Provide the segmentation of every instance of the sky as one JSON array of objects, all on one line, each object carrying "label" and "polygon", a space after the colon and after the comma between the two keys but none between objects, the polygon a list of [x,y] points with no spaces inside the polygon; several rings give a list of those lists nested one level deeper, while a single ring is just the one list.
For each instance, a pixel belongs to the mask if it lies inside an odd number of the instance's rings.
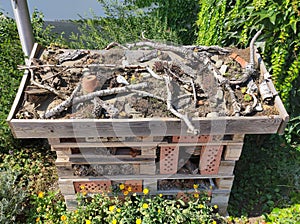
[{"label": "sky", "polygon": [[[103,15],[103,11],[100,5],[97,0],[27,0],[28,5],[30,14],[36,9],[44,14],[44,21],[66,20],[70,19],[73,20],[80,19],[80,16],[85,17],[92,17],[91,8],[95,14],[99,16]],[[11,2],[11,0],[0,0],[0,11],[9,16],[13,18],[14,17]]]}]

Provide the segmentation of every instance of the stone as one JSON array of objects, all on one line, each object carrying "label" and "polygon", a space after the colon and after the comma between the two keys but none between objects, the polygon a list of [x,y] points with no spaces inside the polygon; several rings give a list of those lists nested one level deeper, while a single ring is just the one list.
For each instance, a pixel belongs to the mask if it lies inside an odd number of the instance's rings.
[{"label": "stone", "polygon": [[210,118],[219,117],[219,116],[218,112],[211,112],[209,113],[208,113],[206,117]]},{"label": "stone", "polygon": [[225,75],[226,72],[228,67],[227,65],[222,65],[220,69],[221,70],[219,70],[222,75]]},{"label": "stone", "polygon": [[220,66],[222,66],[224,62],[221,60],[217,60],[215,64],[215,65],[218,69],[222,67]]},{"label": "stone", "polygon": [[218,55],[214,55],[211,57],[211,61],[212,59],[213,61],[217,62],[219,58]]}]

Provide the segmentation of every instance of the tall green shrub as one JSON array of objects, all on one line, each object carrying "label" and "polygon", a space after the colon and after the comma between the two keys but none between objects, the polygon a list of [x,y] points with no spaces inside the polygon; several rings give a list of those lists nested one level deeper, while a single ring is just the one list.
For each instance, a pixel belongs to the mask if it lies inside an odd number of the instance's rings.
[{"label": "tall green shrub", "polygon": [[226,46],[234,45],[243,48],[248,46],[251,39],[258,30],[263,28],[263,32],[258,41],[265,41],[265,47],[264,52],[262,52],[264,60],[270,68],[276,88],[293,120],[289,124],[288,131],[286,137],[289,143],[299,148],[299,137],[297,137],[300,132],[299,116],[300,112],[300,105],[299,101],[300,93],[299,67],[300,59],[300,35],[299,31],[300,17],[300,2],[296,0],[272,0],[220,1],[206,1],[200,1],[200,8],[199,17],[197,22],[199,29],[197,44],[214,45],[216,44]]},{"label": "tall green shrub", "polygon": [[7,171],[0,170],[0,181],[1,185],[0,190],[0,223],[8,223],[6,224],[13,223],[16,219],[18,214],[20,214],[24,208],[23,209],[23,205],[25,198],[25,193],[21,186],[18,182],[17,180],[18,178],[18,174],[10,170],[5,170]]},{"label": "tall green shrub", "polygon": [[126,43],[140,40],[143,31],[147,39],[148,38],[154,40],[178,42],[178,34],[168,27],[166,20],[160,18],[158,14],[152,16],[148,14],[143,10],[133,5],[118,1],[107,0],[102,1],[103,8],[105,12],[105,17],[100,17],[95,14],[93,19],[85,19],[83,18],[79,21],[80,27],[79,29],[81,33],[77,35],[73,34],[70,39],[72,40],[69,44],[71,48],[103,49],[108,43],[113,42]]}]

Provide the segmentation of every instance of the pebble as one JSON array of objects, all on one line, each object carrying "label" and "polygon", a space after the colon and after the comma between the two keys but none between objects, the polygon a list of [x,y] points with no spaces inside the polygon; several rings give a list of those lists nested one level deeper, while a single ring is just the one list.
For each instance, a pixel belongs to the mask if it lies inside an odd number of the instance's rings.
[{"label": "pebble", "polygon": [[227,65],[222,65],[220,69],[221,70],[219,70],[222,75],[225,75],[226,72],[228,67]]},{"label": "pebble", "polygon": [[221,60],[217,60],[215,64],[215,65],[218,69],[221,68],[222,64],[223,66],[223,61]]},{"label": "pebble", "polygon": [[215,96],[218,101],[223,101],[223,91],[220,89],[218,89],[217,92],[216,96]]},{"label": "pebble", "polygon": [[264,111],[263,110],[263,108],[261,104],[262,103],[258,103],[256,107],[255,106],[255,111],[260,112]]},{"label": "pebble", "polygon": [[211,112],[209,113],[208,113],[206,117],[210,118],[219,117],[219,116],[218,112]]},{"label": "pebble", "polygon": [[218,55],[214,55],[211,57],[211,61],[212,59],[213,61],[217,62],[219,58]]}]

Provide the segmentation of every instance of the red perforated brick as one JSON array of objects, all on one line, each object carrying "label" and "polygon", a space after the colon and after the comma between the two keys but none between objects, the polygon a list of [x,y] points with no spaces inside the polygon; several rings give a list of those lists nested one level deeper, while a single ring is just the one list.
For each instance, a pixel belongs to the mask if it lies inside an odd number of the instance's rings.
[{"label": "red perforated brick", "polygon": [[86,181],[74,182],[74,186],[75,190],[76,193],[80,192],[93,193],[106,193],[111,191],[111,181],[107,180],[108,181],[102,180],[104,181]]},{"label": "red perforated brick", "polygon": [[179,147],[175,146],[161,146],[160,153],[160,173],[163,174],[173,174],[177,173],[178,160],[179,152]]},{"label": "red perforated brick", "polygon": [[201,151],[200,159],[200,163],[199,167],[201,175],[202,174],[217,174],[218,172],[221,159],[222,152],[223,146],[205,146]]},{"label": "red perforated brick", "polygon": [[142,192],[143,190],[143,181],[141,180],[126,180],[124,186],[125,184],[125,189],[123,190],[128,190],[129,186],[131,188],[131,192]]},{"label": "red perforated brick", "polygon": [[201,135],[199,136],[172,136],[172,142],[175,143],[181,142],[186,143],[197,143],[197,142],[201,143],[205,143],[209,141],[210,137],[209,135]]}]

